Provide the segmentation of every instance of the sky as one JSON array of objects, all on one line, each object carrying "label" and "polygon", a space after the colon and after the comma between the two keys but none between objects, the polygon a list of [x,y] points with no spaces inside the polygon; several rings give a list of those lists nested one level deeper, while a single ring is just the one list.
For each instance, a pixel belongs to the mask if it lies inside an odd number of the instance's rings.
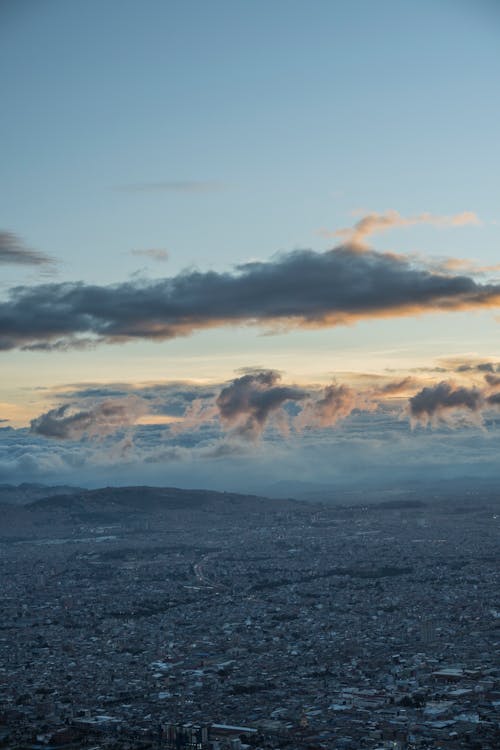
[{"label": "sky", "polygon": [[318,0],[232,1],[94,0],[4,0],[0,6],[1,164],[0,245],[0,482],[61,482],[85,485],[142,483],[262,491],[284,480],[325,483],[417,480],[462,475],[498,475],[500,259],[499,149],[500,7],[491,0]]}]

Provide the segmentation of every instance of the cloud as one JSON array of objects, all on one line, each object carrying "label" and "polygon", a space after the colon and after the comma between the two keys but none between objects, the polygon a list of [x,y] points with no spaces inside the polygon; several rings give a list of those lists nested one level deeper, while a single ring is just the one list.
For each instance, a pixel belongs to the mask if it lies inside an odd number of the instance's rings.
[{"label": "cloud", "polygon": [[55,259],[40,252],[31,249],[25,246],[21,240],[15,234],[5,231],[0,231],[0,265],[9,264],[37,266],[45,266],[55,264]]},{"label": "cloud", "polygon": [[439,421],[447,421],[450,414],[458,412],[464,412],[473,415],[479,415],[481,409],[484,405],[484,397],[482,392],[477,388],[458,387],[451,383],[443,381],[435,385],[424,388],[409,399],[409,415],[413,424],[419,423],[425,426],[429,423],[435,424]]},{"label": "cloud", "polygon": [[101,437],[112,434],[121,428],[133,425],[138,419],[149,411],[149,406],[145,400],[133,395],[118,399],[107,399],[96,404],[87,409],[80,410],[69,404],[64,404],[47,412],[32,420],[30,427],[32,433],[46,437],[61,440],[77,440],[86,437]]},{"label": "cloud", "polygon": [[[196,447],[207,451],[205,457],[240,450],[244,443],[256,446],[260,441],[277,444],[293,430],[297,441],[320,429],[324,434],[349,417],[357,418],[361,413],[375,415],[386,414],[401,421],[408,416],[412,427],[418,424],[437,427],[442,423],[448,427],[490,424],[495,418],[491,412],[500,408],[499,377],[489,372],[482,372],[484,386],[465,387],[444,381],[422,388],[418,379],[408,376],[393,381],[366,373],[361,386],[334,382],[321,389],[315,383],[299,387],[282,382],[281,374],[271,369],[246,369],[245,374],[219,386],[184,382],[85,384],[71,384],[48,391],[47,396],[59,399],[59,405],[31,420],[31,433],[60,442],[82,440],[89,447],[92,438],[121,437],[121,444],[114,451],[137,460],[154,462],[170,450],[182,450],[186,456]],[[162,435],[160,447],[150,444],[150,437]],[[352,418],[341,432],[352,432]],[[129,431],[123,439],[125,427]],[[408,397],[419,386],[419,391]]]},{"label": "cloud", "polygon": [[149,259],[160,262],[165,262],[169,259],[169,254],[167,250],[163,249],[135,249],[130,251],[131,255],[149,258]]},{"label": "cloud", "polygon": [[63,390],[60,389],[56,390],[54,395],[68,399],[90,399],[109,398],[124,397],[128,395],[131,389],[130,386],[115,387],[106,385],[94,385],[90,384],[83,387],[73,389]]},{"label": "cloud", "polygon": [[488,362],[479,362],[475,364],[465,363],[460,365],[456,368],[456,372],[458,373],[474,371],[481,372],[492,373],[496,371],[498,367],[496,363]]},{"label": "cloud", "polygon": [[294,426],[300,430],[306,428],[322,428],[331,426],[350,415],[355,408],[372,408],[363,395],[346,385],[338,385],[334,383],[326,387],[320,397],[314,398],[309,398],[304,407],[294,420]]},{"label": "cloud", "polygon": [[378,386],[375,390],[376,394],[381,397],[399,396],[399,395],[407,393],[408,390],[415,387],[418,382],[416,378],[408,376],[398,381],[392,381],[384,385]]},{"label": "cloud", "polygon": [[[183,382],[143,383],[71,384],[44,392],[47,397],[60,399],[58,405],[33,420],[31,429],[13,429],[0,423],[0,481],[14,480],[21,475],[28,481],[68,481],[75,483],[164,483],[167,464],[169,484],[242,489],[285,477],[313,481],[388,480],[420,476],[420,469],[433,465],[432,471],[462,474],[471,466],[499,473],[496,452],[500,393],[496,383],[488,383],[493,374],[482,372],[482,387],[463,388],[449,381],[418,390],[407,405],[402,396],[417,389],[412,378],[389,380],[367,375],[359,386],[333,382],[324,389],[312,384],[298,388],[272,369],[250,370],[224,384],[208,386]],[[180,431],[175,424],[154,420],[160,414],[172,414],[186,422]],[[410,430],[404,417],[410,417],[411,424],[430,424],[434,430]],[[283,439],[288,423],[295,432],[290,440]],[[483,430],[457,429],[479,424]]]},{"label": "cloud", "polygon": [[451,371],[459,374],[470,373],[475,374],[494,373],[500,371],[500,362],[470,357],[449,357],[438,360],[441,366],[430,371],[441,371],[439,372]]},{"label": "cloud", "polygon": [[[279,385],[280,375],[275,371],[267,370],[256,373],[250,373],[236,379],[228,386],[222,389],[216,400],[216,403],[223,426],[231,428],[233,433],[246,438],[255,439],[261,435],[271,415],[277,415],[286,401],[300,401],[307,397],[306,391],[295,387]],[[281,414],[280,426],[286,430],[286,415]]]},{"label": "cloud", "polygon": [[500,386],[500,375],[496,375],[488,373],[484,376],[486,381],[490,387],[496,387]]},{"label": "cloud", "polygon": [[500,264],[481,265],[471,260],[451,257],[448,257],[432,263],[432,267],[436,270],[446,273],[453,272],[462,272],[471,275],[482,275],[494,272],[500,271]]},{"label": "cloud", "polygon": [[[184,443],[184,435],[169,436],[168,431],[155,425],[135,427],[133,433],[120,431],[99,441],[49,440],[26,429],[0,428],[0,481],[18,483],[21,475],[25,481],[93,486],[139,484],[169,485],[264,493],[283,477],[299,482],[319,483],[318,490],[326,492],[321,483],[329,483],[340,502],[347,502],[342,488],[351,483],[361,488],[385,487],[409,480],[416,481],[464,476],[493,477],[498,481],[498,432],[500,420],[488,421],[488,430],[450,429],[437,423],[434,430],[411,430],[393,409],[381,406],[376,412],[355,411],[341,429],[307,430],[289,441],[281,440],[276,431],[266,430],[261,442],[234,439],[231,433],[225,435],[197,432]],[[294,489],[286,489],[287,496],[294,496]],[[285,490],[276,488],[274,494],[282,495]]]},{"label": "cloud", "polygon": [[121,343],[138,339],[165,340],[190,334],[197,330],[236,324],[260,324],[279,330],[301,327],[325,327],[350,324],[363,319],[496,307],[500,306],[500,284],[480,283],[468,276],[441,274],[414,263],[402,256],[368,250],[361,253],[349,246],[341,246],[323,254],[305,249],[283,254],[267,262],[253,262],[240,265],[233,273],[204,272],[189,270],[178,275],[157,280],[137,280],[110,286],[101,286],[78,283],[55,283],[11,289],[6,300],[0,303],[0,349],[20,348],[41,350],[62,349],[75,346],[88,347],[100,342]]},{"label": "cloud", "polygon": [[395,210],[390,210],[382,213],[373,212],[364,216],[351,228],[343,228],[332,233],[322,232],[328,236],[339,237],[350,243],[361,248],[366,246],[365,242],[368,238],[380,233],[396,228],[406,227],[421,224],[429,224],[440,227],[463,226],[469,224],[480,225],[480,221],[475,213],[468,211],[449,216],[440,216],[429,213],[423,213],[419,215],[410,217],[404,217]]},{"label": "cloud", "polygon": [[[209,387],[196,383],[173,381],[129,383],[119,382],[105,384],[93,383],[74,383],[47,389],[46,395],[52,401],[57,400],[59,407],[65,406],[71,410],[71,414],[81,413],[86,416],[89,411],[93,412],[96,404],[116,402],[128,405],[135,403],[140,406],[133,426],[146,425],[168,426],[167,432],[172,435],[182,436],[182,433],[193,433],[208,424],[212,430],[216,425],[219,432],[218,411],[214,401],[220,387]],[[112,428],[118,431],[123,428],[122,422],[118,419],[115,424],[109,423],[107,432],[111,434]]]},{"label": "cloud", "polygon": [[184,412],[181,420],[171,428],[173,432],[184,432],[190,430],[196,430],[202,425],[208,422],[212,422],[218,414],[218,410],[213,399],[208,400],[197,398],[191,402]]},{"label": "cloud", "polygon": [[[168,426],[168,435],[177,439],[191,441],[197,431],[218,440],[226,431],[230,436],[254,440],[260,438],[270,420],[275,428],[285,436],[292,428],[301,432],[305,427],[318,429],[333,425],[345,418],[355,409],[373,411],[383,402],[406,394],[418,381],[409,377],[400,380],[373,384],[374,376],[366,374],[365,379],[371,385],[360,388],[334,384],[321,391],[313,384],[302,387],[282,383],[280,374],[273,370],[258,368],[246,368],[243,375],[218,386],[209,386],[186,382],[83,384],[70,384],[48,390],[47,397],[58,400],[59,406],[33,420],[32,431],[51,437],[78,439],[120,431],[125,424]],[[112,404],[117,404],[115,411],[110,408]]]},{"label": "cloud", "polygon": [[312,395],[307,399],[298,415],[294,418],[294,425],[296,429],[301,430],[305,428],[322,428],[334,426],[340,421],[345,419],[355,410],[370,412],[375,411],[385,399],[407,393],[409,389],[414,388],[417,381],[411,377],[406,377],[399,381],[391,381],[385,384],[361,390],[353,388],[345,384],[332,383],[325,388],[320,395]]},{"label": "cloud", "polygon": [[129,192],[164,192],[187,193],[204,193],[218,191],[224,188],[224,183],[212,181],[176,180],[178,181],[168,181],[146,182],[133,183],[120,186],[116,189]]}]

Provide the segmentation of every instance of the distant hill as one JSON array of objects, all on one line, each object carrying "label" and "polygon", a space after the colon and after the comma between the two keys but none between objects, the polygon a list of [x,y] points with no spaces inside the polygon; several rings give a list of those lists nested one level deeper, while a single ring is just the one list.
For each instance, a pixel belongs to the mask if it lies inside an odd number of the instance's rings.
[{"label": "distant hill", "polygon": [[170,487],[132,486],[130,487],[108,487],[92,490],[81,490],[65,494],[59,493],[52,496],[46,496],[31,503],[28,507],[32,512],[60,512],[74,516],[84,517],[90,514],[102,513],[111,516],[117,514],[152,514],[176,511],[192,512],[198,510],[225,513],[237,511],[255,511],[272,508],[276,510],[296,509],[301,503],[294,500],[271,499],[253,495],[195,489],[182,489]]},{"label": "distant hill", "polygon": [[[245,523],[245,519],[263,519],[272,523],[274,518],[290,512],[295,513],[310,512],[310,505],[294,500],[273,499],[252,495],[196,489],[190,490],[167,487],[134,486],[130,487],[109,487],[91,490],[71,487],[65,494],[59,486],[54,494],[46,494],[55,488],[36,488],[41,497],[30,502],[3,502],[0,496],[0,542],[35,539],[72,537],[90,534],[108,533],[103,528],[120,528],[122,533],[134,533],[140,528],[172,530],[191,529],[201,533],[209,526],[225,526],[230,530],[235,523]],[[19,497],[27,498],[30,492],[13,488],[19,490]]]},{"label": "distant hill", "polygon": [[81,488],[68,485],[61,485],[49,486],[41,484],[31,483],[23,483],[18,485],[6,484],[0,484],[0,504],[26,505],[39,499],[59,495],[69,495],[75,493],[85,491]]},{"label": "distant hill", "polygon": [[324,513],[330,514],[330,518],[349,518],[362,512],[366,519],[368,514],[403,512],[414,513],[431,507],[445,513],[480,513],[488,515],[498,508],[500,499],[496,486],[487,485],[472,489],[466,487],[459,491],[456,482],[438,487],[396,488],[360,493],[345,491],[338,494],[336,503],[329,502],[328,494],[318,493],[314,499],[287,499],[209,490],[143,486],[109,487],[91,490],[72,487],[45,487],[38,485],[0,486],[0,491],[15,501],[3,502],[0,493],[0,542],[47,540],[82,540],[109,535],[125,536],[153,532],[164,534],[187,533],[201,539],[211,528],[226,529],[229,535],[244,527],[282,528],[290,521],[325,525]]}]

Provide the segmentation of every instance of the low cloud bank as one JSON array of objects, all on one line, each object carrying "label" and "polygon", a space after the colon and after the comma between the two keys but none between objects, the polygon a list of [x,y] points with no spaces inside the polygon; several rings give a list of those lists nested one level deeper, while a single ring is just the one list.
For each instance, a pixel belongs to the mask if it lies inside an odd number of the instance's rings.
[{"label": "low cloud bank", "polygon": [[376,410],[381,402],[404,393],[414,381],[411,377],[361,390],[333,382],[324,388],[283,383],[281,374],[274,369],[250,371],[217,388],[177,383],[155,384],[128,390],[125,384],[76,388],[55,393],[66,402],[49,410],[31,421],[31,433],[61,440],[79,440],[83,438],[108,435],[135,424],[147,414],[151,423],[157,418],[172,416],[175,420],[167,425],[169,434],[179,436],[205,428],[215,430],[217,434],[248,441],[257,441],[269,425],[285,436],[291,431],[299,432],[330,427],[345,419],[355,410],[371,412]]},{"label": "low cloud bank", "polygon": [[265,432],[283,436],[333,428],[354,413],[372,414],[388,409],[401,420],[409,419],[411,426],[463,426],[466,422],[483,425],[486,413],[498,410],[500,403],[500,378],[488,371],[481,370],[482,382],[465,385],[443,380],[415,391],[420,382],[412,377],[376,383],[363,388],[333,382],[322,388],[312,385],[304,386],[283,382],[280,372],[269,369],[250,371],[222,385],[208,387],[185,383],[150,384],[134,388],[123,384],[58,391],[57,397],[64,402],[32,420],[30,429],[33,434],[58,440],[77,440],[107,436],[141,424],[160,424],[171,439],[187,444],[202,430],[214,440],[224,440],[224,446],[216,448],[216,453],[227,452],[230,444],[259,441]]}]

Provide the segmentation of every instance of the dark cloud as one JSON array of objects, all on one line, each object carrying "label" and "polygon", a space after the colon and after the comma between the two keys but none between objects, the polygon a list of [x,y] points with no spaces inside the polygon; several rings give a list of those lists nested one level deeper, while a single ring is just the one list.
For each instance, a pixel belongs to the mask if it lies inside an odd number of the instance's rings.
[{"label": "dark cloud", "polygon": [[458,373],[474,371],[480,372],[493,373],[497,371],[498,367],[497,363],[485,362],[482,362],[474,364],[465,363],[456,367],[456,372]]},{"label": "dark cloud", "polygon": [[152,281],[138,280],[106,287],[79,283],[57,283],[11,289],[8,298],[0,304],[0,348],[62,348],[78,345],[88,346],[95,342],[122,342],[138,339],[163,340],[189,334],[196,330],[231,324],[258,323],[277,328],[334,326],[350,323],[361,319],[500,306],[500,285],[479,283],[466,275],[445,275],[415,265],[400,256],[372,251],[361,252],[353,247],[343,246],[324,253],[303,250],[282,255],[269,262],[253,262],[239,266],[234,273],[187,271],[173,277]]},{"label": "dark cloud", "polygon": [[[79,337],[73,336],[68,336],[67,338],[54,341],[43,341],[27,344],[22,347],[23,350],[35,352],[63,352],[71,350],[79,350],[83,351],[95,348],[99,340],[92,338]],[[13,348],[12,346],[4,346],[0,331],[0,350]]]},{"label": "dark cloud", "polygon": [[10,232],[0,231],[0,265],[9,264],[37,266],[45,266],[54,264],[55,260],[49,256],[37,251],[31,249],[25,246],[18,236]]},{"label": "dark cloud", "polygon": [[488,373],[484,376],[486,381],[490,387],[496,387],[500,385],[500,375],[496,375]]},{"label": "dark cloud", "polygon": [[[257,373],[248,374],[236,379],[228,386],[223,388],[216,400],[217,406],[222,424],[230,428],[237,434],[244,437],[255,438],[261,435],[270,416],[277,413],[287,401],[300,401],[307,397],[307,391],[290,386],[279,385],[280,375],[276,371],[268,370]],[[282,413],[282,419],[286,419]]]},{"label": "dark cloud", "polygon": [[376,388],[377,395],[382,396],[396,396],[406,392],[411,388],[415,387],[418,381],[414,377],[408,376],[398,381],[392,381]]},{"label": "dark cloud", "polygon": [[439,360],[441,367],[437,368],[432,368],[427,371],[432,372],[454,372],[459,374],[468,373],[492,373],[500,371],[500,363],[476,358],[468,358],[452,357]]},{"label": "dark cloud", "polygon": [[60,440],[76,440],[86,437],[105,436],[113,433],[121,428],[135,424],[136,420],[148,412],[149,408],[145,401],[135,396],[129,396],[121,399],[108,399],[97,403],[87,409],[82,410],[66,404],[50,410],[31,421],[30,428],[32,433]]},{"label": "dark cloud", "polygon": [[430,422],[445,421],[449,413],[458,411],[478,414],[485,403],[482,392],[478,388],[457,387],[445,380],[436,385],[424,388],[415,395],[409,399],[409,408],[410,418],[425,425]]}]

